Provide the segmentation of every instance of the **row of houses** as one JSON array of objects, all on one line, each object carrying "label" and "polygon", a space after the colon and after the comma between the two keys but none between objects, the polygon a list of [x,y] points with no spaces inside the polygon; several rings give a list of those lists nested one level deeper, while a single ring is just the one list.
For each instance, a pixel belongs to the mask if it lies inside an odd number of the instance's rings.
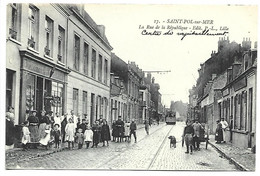
[{"label": "row of houses", "polygon": [[[189,101],[188,118],[193,119],[199,119],[201,123],[206,123],[208,126],[211,134],[215,134],[216,125],[216,121],[223,118],[229,123],[228,132],[229,132],[228,141],[239,147],[246,148],[251,148],[255,146],[256,138],[256,111],[257,71],[257,51],[256,42],[254,48],[250,48],[252,43],[249,38],[243,39],[242,45],[234,42],[230,43],[228,38],[220,38],[218,45],[218,52],[213,51],[210,58],[205,63],[201,64],[201,68],[199,70],[199,78],[196,85],[190,90]],[[221,66],[222,69],[215,69],[213,65]],[[219,65],[219,61],[221,61],[223,65]],[[204,80],[205,84],[201,84]]]},{"label": "row of houses", "polygon": [[110,124],[120,116],[125,120],[136,119],[139,123],[151,116],[147,113],[154,112],[154,118],[161,112],[157,109],[159,103],[161,108],[160,92],[157,90],[156,94],[151,94],[150,87],[159,86],[153,82],[147,82],[143,71],[133,62],[126,63],[112,52],[113,49],[105,35],[105,26],[96,24],[95,22],[84,9],[84,5],[79,4],[75,5],[69,4],[22,4],[12,3],[7,5],[6,46],[6,107],[13,106],[15,110],[15,124],[21,124],[25,119],[25,112],[35,109],[39,112],[41,110],[52,111],[61,115],[71,110],[82,119],[86,115],[91,124],[98,118],[106,119]]}]

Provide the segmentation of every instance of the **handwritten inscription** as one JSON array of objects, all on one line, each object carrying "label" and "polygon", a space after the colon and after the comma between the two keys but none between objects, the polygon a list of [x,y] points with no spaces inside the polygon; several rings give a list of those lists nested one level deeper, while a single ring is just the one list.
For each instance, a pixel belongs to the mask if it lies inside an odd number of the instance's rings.
[{"label": "handwritten inscription", "polygon": [[214,24],[214,20],[206,19],[199,20],[189,19],[171,19],[161,20],[155,19],[152,24],[140,25],[138,26],[139,30],[141,30],[141,35],[146,36],[180,36],[181,41],[182,40],[188,36],[224,36],[228,35],[230,29],[226,26],[215,26]]}]

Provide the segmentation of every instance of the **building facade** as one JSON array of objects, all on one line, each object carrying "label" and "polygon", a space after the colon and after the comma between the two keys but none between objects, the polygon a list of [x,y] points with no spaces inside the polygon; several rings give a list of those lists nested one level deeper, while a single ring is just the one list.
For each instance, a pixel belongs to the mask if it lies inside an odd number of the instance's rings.
[{"label": "building facade", "polygon": [[67,78],[69,71],[66,67],[66,58],[67,58],[65,50],[67,40],[66,36],[68,13],[69,12],[58,5],[52,4],[41,5],[35,4],[17,4],[13,3],[8,5],[7,10],[8,16],[11,20],[7,22],[7,83],[6,104],[14,105],[16,118],[15,123],[17,124],[23,122],[25,119],[24,115],[26,110],[30,111],[34,109],[38,111],[43,110],[63,113],[66,108],[66,98]]},{"label": "building facade", "polygon": [[86,116],[91,125],[96,120],[100,118],[108,119],[109,115],[110,80],[110,72],[111,52],[112,48],[109,43],[105,35],[105,27],[101,25],[97,25],[84,9],[84,5],[65,5],[70,9],[71,13],[68,22],[68,38],[69,42],[67,47],[68,53],[67,65],[70,72],[68,76],[67,99],[67,110],[73,110],[76,115],[81,119]]}]

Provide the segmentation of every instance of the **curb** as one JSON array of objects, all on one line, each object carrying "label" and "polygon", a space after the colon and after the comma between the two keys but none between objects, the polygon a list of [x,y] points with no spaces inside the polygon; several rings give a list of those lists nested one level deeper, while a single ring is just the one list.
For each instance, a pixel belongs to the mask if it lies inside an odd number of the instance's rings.
[{"label": "curb", "polygon": [[209,144],[214,148],[223,156],[227,159],[239,169],[239,170],[244,171],[252,171],[248,169],[244,166],[235,160],[234,158],[230,157],[224,153],[224,152],[211,142],[209,140]]}]

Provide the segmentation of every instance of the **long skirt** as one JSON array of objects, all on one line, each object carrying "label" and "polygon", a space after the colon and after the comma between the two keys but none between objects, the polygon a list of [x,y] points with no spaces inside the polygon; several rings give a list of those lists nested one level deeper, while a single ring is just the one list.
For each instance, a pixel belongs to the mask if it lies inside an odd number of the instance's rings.
[{"label": "long skirt", "polygon": [[39,142],[39,131],[38,126],[29,126],[29,129],[31,138],[31,142]]},{"label": "long skirt", "polygon": [[186,145],[186,146],[190,146],[194,143],[192,141],[193,139],[192,134],[185,134],[184,140]]},{"label": "long skirt", "polygon": [[45,137],[46,133],[45,134],[46,123],[41,123],[39,127],[39,138],[41,139]]}]

